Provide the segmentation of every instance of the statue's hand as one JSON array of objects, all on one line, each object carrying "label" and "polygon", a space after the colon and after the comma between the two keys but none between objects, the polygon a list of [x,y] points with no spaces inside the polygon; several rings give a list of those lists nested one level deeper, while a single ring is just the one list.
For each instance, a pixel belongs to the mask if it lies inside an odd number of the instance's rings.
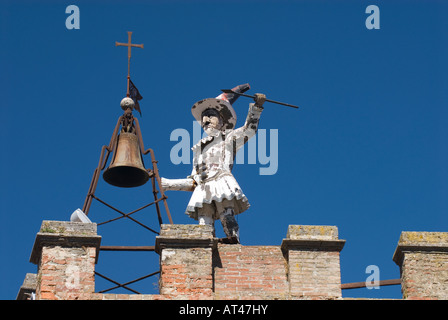
[{"label": "statue's hand", "polygon": [[265,95],[260,93],[256,93],[255,96],[254,101],[255,99],[255,105],[259,108],[263,109],[262,105],[263,105],[266,99],[266,97]]}]

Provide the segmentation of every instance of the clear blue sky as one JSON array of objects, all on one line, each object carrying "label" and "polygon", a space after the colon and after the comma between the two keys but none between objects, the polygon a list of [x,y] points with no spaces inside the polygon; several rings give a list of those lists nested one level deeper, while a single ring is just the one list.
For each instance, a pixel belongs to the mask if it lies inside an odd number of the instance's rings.
[{"label": "clear blue sky", "polygon": [[[2,1],[0,5],[0,84],[2,100],[0,175],[1,182],[0,205],[0,299],[15,299],[26,273],[36,273],[36,266],[29,262],[32,245],[43,220],[69,220],[71,213],[82,206],[103,145],[108,144],[115,124],[122,111],[119,104],[125,93],[127,62],[125,48],[115,47],[115,41],[127,42],[127,31],[133,31],[133,43],[144,43],[145,49],[134,49],[131,68],[132,78],[142,94],[140,123],[145,145],[154,149],[161,175],[170,178],[180,178],[191,174],[191,164],[172,164],[169,152],[177,142],[169,140],[171,132],[178,128],[194,130],[190,108],[198,100],[218,95],[221,89],[248,82],[253,87],[248,93],[264,92],[269,98],[300,105],[298,110],[266,103],[259,129],[278,129],[278,171],[273,175],[259,175],[260,163],[235,165],[234,174],[252,205],[248,211],[238,216],[242,243],[248,245],[280,245],[289,224],[336,225],[346,244],[341,253],[341,275],[343,283],[365,281],[367,265],[378,265],[382,280],[399,278],[399,268],[391,259],[402,231],[448,231],[448,140],[447,21],[448,3],[443,1],[160,1],[63,1]],[[117,253],[101,252],[97,271],[125,283],[157,269],[157,255],[153,253],[127,253],[117,258]],[[131,221],[122,220],[97,228],[104,245],[153,245],[154,236]],[[128,190],[112,187],[100,180],[97,195],[128,212],[152,199],[149,186]],[[197,223],[184,214],[190,193],[168,192],[168,203],[175,223]],[[344,297],[370,297],[401,298],[400,286],[392,286],[374,290],[360,289],[343,291]],[[80,8],[80,30],[67,30],[65,7],[74,3]],[[367,6],[372,4],[380,8],[380,30],[368,30],[365,25]],[[117,215],[95,201],[88,217],[99,223]],[[240,98],[235,104],[239,125],[243,125],[250,99]],[[154,209],[135,214],[135,218],[157,227]],[[157,278],[152,278],[130,287],[153,294]],[[98,279],[98,290],[109,288],[109,283]],[[219,236],[222,229],[218,221],[216,225]]]}]

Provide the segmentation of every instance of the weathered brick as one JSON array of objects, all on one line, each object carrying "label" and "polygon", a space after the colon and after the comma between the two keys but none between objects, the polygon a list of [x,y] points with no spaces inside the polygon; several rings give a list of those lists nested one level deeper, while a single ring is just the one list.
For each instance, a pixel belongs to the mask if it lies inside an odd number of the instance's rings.
[{"label": "weathered brick", "polygon": [[289,226],[287,235],[282,244],[282,248],[288,260],[288,269],[289,291],[292,299],[337,299],[341,298],[340,266],[339,253],[343,246],[345,241],[338,239],[338,235],[337,228],[332,226]]},{"label": "weathered brick", "polygon": [[448,299],[448,233],[440,232],[402,232],[396,249],[394,254],[393,259],[400,267],[402,283],[402,291],[404,299]]},{"label": "weathered brick", "polygon": [[37,298],[42,299],[80,299],[82,294],[87,293],[81,297],[87,297],[94,292],[94,267],[101,237],[96,236],[96,225],[91,225],[87,226],[82,223],[44,221],[40,231],[37,235],[30,261],[38,264],[38,287],[36,288]]}]

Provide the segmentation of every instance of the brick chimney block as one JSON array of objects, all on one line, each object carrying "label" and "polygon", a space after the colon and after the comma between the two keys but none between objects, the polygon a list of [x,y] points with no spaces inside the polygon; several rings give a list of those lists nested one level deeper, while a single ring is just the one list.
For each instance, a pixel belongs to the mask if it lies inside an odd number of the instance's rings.
[{"label": "brick chimney block", "polygon": [[94,274],[101,240],[101,236],[97,236],[97,227],[95,223],[88,223],[57,221],[43,221],[40,230],[36,236],[30,259],[30,261],[38,266],[36,294],[36,299],[41,300],[63,300],[82,299],[83,294],[87,294],[94,293],[95,287]]},{"label": "brick chimney block", "polygon": [[212,257],[215,244],[213,227],[206,225],[175,225],[167,224],[161,226],[160,235],[156,237],[156,251],[160,256],[160,273],[159,286],[160,294],[175,299],[213,299],[213,276]]},{"label": "brick chimney block", "polygon": [[403,299],[415,300],[420,299],[448,300],[448,232],[402,232],[397,247],[393,256],[393,260],[400,268]]},{"label": "brick chimney block", "polygon": [[321,226],[289,225],[287,233],[287,237],[283,241],[281,247],[287,261],[288,267],[289,292],[291,299],[341,299],[340,253],[346,241],[338,239],[338,229],[334,226]]}]

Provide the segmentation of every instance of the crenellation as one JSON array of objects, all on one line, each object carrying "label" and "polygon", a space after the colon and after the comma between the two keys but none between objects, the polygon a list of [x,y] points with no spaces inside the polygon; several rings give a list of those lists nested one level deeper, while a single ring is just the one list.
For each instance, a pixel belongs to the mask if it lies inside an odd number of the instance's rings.
[{"label": "crenellation", "polygon": [[[334,226],[312,226],[292,225],[288,227],[286,237],[280,246],[246,246],[239,244],[223,244],[215,238],[214,231],[210,226],[196,225],[162,225],[160,233],[156,238],[156,251],[159,255],[160,267],[159,294],[116,294],[95,292],[95,269],[101,237],[96,234],[96,224],[53,221],[44,221],[36,237],[30,261],[38,265],[38,274],[28,274],[17,296],[18,300],[36,299],[47,300],[207,300],[215,299],[224,300],[278,299],[283,300],[299,299],[314,300],[341,300],[340,252],[346,241],[338,238],[338,229]],[[401,274],[403,299],[448,299],[448,233],[436,232],[402,232],[393,259],[399,265]]]}]

